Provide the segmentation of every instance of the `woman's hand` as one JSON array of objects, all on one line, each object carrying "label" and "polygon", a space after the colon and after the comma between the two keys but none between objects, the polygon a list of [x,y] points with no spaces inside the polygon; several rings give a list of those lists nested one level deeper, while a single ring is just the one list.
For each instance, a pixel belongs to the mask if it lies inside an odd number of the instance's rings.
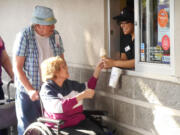
[{"label": "woman's hand", "polygon": [[93,98],[93,97],[95,93],[96,92],[92,89],[86,89],[83,93],[85,98]]},{"label": "woman's hand", "polygon": [[95,70],[94,71],[93,76],[96,78],[98,78],[101,70],[104,68],[103,61],[100,61],[96,66]]},{"label": "woman's hand", "polygon": [[76,98],[78,102],[79,101],[84,99],[88,99],[93,98],[93,97],[95,93],[96,92],[92,89],[86,89],[86,90],[82,92],[78,95],[77,96]]}]

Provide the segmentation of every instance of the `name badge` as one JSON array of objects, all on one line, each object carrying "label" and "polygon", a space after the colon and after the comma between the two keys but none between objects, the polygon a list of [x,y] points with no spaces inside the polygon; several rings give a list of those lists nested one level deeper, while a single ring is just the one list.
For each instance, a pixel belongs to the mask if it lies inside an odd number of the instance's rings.
[{"label": "name badge", "polygon": [[129,46],[125,47],[125,52],[128,52],[130,50],[130,46],[128,45]]}]

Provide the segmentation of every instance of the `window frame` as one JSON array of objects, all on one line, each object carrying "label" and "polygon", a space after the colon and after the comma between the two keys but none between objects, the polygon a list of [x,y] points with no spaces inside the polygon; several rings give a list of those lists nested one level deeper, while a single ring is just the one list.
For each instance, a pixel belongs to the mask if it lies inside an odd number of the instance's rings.
[{"label": "window frame", "polygon": [[[174,29],[176,24],[175,25],[174,19],[175,21],[175,0],[170,0],[170,41],[171,45],[170,52],[170,64],[160,64],[156,63],[140,62],[140,32],[139,27],[140,29],[139,10],[139,2],[142,2],[139,0],[134,0],[134,20],[135,28],[134,26],[135,32],[135,70],[126,70],[126,73],[131,75],[148,77],[152,78],[156,78],[164,80],[164,79],[171,80],[175,79],[177,82],[177,78],[175,77],[180,77],[180,64],[178,64],[178,61],[180,57],[180,55],[178,51],[179,48],[180,50],[180,46],[176,45],[175,47],[175,39],[177,40],[177,36],[175,37],[175,33],[179,33],[179,31]],[[106,48],[108,49],[108,55],[110,58],[111,47],[110,28],[111,30],[110,23],[110,0],[106,0],[106,2],[107,12],[105,13],[107,18],[107,34],[105,37],[107,38],[106,43],[107,43],[105,47]],[[172,78],[168,79],[170,78],[168,77],[174,77]]]},{"label": "window frame", "polygon": [[139,7],[141,0],[134,0],[134,10],[135,18],[134,22],[135,26],[135,71],[140,72],[153,73],[167,75],[175,75],[175,70],[174,53],[174,0],[170,0],[170,44],[170,64],[161,64],[155,63],[141,62],[140,59],[140,45],[141,39],[140,41],[141,36],[140,29],[140,15],[139,17],[140,5]]}]

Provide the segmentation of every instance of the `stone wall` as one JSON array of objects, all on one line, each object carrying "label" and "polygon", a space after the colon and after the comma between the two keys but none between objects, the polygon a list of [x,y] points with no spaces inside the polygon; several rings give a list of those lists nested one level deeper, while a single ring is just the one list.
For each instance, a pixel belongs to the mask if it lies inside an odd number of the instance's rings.
[{"label": "stone wall", "polygon": [[[127,75],[123,74],[119,81],[119,86],[115,89],[109,87],[108,84],[110,73],[109,71],[103,71],[100,76],[96,90],[96,94],[94,100],[86,100],[84,104],[85,104],[85,109],[93,109],[104,110],[108,111],[108,116],[103,119],[108,122],[110,126],[117,129],[117,134],[120,135],[176,135],[180,134],[180,90],[180,85],[175,83],[157,80],[144,78],[140,77]],[[87,81],[91,76],[93,71],[89,69],[73,68],[72,66],[69,70],[71,77],[69,78],[77,80],[81,82]]]},{"label": "stone wall", "polygon": [[[85,100],[84,105],[84,109],[90,109],[103,110],[108,111],[108,116],[103,118],[113,130],[115,127],[117,130],[117,135],[176,135],[180,134],[180,88],[180,84],[169,82],[133,76],[122,74],[119,82],[119,86],[115,89],[109,87],[108,84],[110,73],[109,71],[102,71],[100,75],[96,89],[96,94],[93,100]],[[69,67],[70,79],[76,80],[80,82],[85,82],[91,77],[93,73],[93,69],[88,69],[73,67]],[[4,71],[3,73],[3,79],[4,85],[3,87],[6,91],[6,84],[10,79]],[[11,96],[14,97],[15,93],[15,89],[11,86]]]}]

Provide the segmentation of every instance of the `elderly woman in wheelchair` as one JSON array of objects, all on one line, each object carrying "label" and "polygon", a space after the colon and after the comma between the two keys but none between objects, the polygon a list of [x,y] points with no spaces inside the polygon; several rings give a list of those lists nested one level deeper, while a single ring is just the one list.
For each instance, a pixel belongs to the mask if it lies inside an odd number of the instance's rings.
[{"label": "elderly woman in wheelchair", "polygon": [[[99,135],[103,135],[105,134],[103,130],[95,123],[89,119],[84,115],[83,110],[82,102],[84,99],[88,99],[93,98],[93,97],[95,93],[94,88],[95,90],[97,80],[99,76],[100,72],[103,67],[103,65],[101,62],[97,64],[92,77],[85,83],[80,83],[76,81],[71,80],[67,79],[69,78],[68,68],[65,61],[61,58],[57,56],[58,57],[52,57],[48,59],[45,60],[41,65],[41,69],[42,81],[44,82],[41,88],[40,95],[40,96],[44,110],[43,109],[44,115],[43,113],[44,117],[49,118],[53,120],[62,120],[63,122],[59,122],[58,128],[55,124],[56,122],[53,123],[45,121],[45,125],[46,125],[51,128],[55,128],[55,127],[59,129],[58,134],[79,135],[86,135],[90,134]],[[27,131],[25,131],[26,135]],[[29,130],[28,127],[27,130]]]}]

